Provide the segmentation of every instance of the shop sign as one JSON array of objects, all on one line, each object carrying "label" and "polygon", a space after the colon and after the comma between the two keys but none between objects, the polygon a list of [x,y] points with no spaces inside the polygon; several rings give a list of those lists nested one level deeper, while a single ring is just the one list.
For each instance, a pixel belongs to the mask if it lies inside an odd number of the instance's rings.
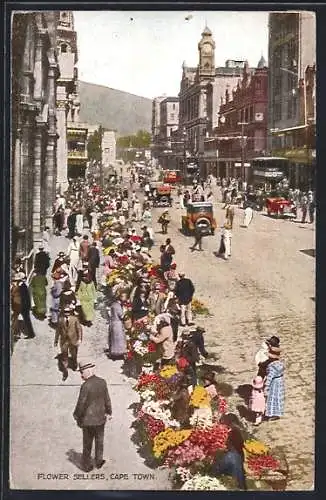
[{"label": "shop sign", "polygon": [[283,177],[284,175],[284,173],[279,171],[270,171],[258,170],[254,170],[253,174],[257,176],[259,176],[267,178],[272,178]]}]

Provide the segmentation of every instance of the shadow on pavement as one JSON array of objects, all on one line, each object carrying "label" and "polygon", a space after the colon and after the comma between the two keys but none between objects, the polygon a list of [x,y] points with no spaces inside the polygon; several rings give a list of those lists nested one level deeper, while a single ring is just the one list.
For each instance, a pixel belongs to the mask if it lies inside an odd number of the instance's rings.
[{"label": "shadow on pavement", "polygon": [[314,257],[316,256],[316,250],[314,249],[303,249],[305,250],[300,250],[300,252],[309,256]]},{"label": "shadow on pavement", "polygon": [[82,462],[82,454],[75,451],[76,450],[71,449],[66,452],[66,454],[69,462],[70,462],[76,466],[79,470],[84,471],[83,465]]},{"label": "shadow on pavement", "polygon": [[248,405],[250,396],[251,395],[252,387],[250,384],[242,384],[244,385],[239,385],[237,389],[236,390],[237,394],[243,399],[246,405]]},{"label": "shadow on pavement", "polygon": [[243,418],[247,421],[252,423],[255,421],[255,417],[254,413],[250,410],[244,405],[237,405],[237,409],[241,418]]}]

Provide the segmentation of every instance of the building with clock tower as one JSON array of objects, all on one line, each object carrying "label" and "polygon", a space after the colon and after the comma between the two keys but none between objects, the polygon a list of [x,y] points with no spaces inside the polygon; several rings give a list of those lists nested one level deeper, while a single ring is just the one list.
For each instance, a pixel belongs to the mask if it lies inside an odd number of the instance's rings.
[{"label": "building with clock tower", "polygon": [[231,60],[226,61],[225,66],[219,67],[215,66],[215,42],[211,31],[207,25],[203,31],[198,45],[199,59],[197,67],[190,67],[184,62],[182,66],[182,76],[180,84],[179,101],[179,117],[178,142],[184,142],[184,147],[177,152],[177,163],[180,168],[185,171],[187,161],[196,161],[199,165],[203,176],[207,175],[207,163],[205,158],[204,141],[219,124],[218,119],[218,111],[221,100],[225,95],[227,87],[233,88],[242,74],[245,61]]}]

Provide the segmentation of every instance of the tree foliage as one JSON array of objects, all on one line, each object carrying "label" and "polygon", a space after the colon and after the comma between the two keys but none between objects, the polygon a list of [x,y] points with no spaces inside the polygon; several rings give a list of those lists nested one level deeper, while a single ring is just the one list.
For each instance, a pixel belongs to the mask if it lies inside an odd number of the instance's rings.
[{"label": "tree foliage", "polygon": [[139,130],[136,134],[125,136],[123,136],[117,139],[117,146],[123,148],[149,148],[151,143],[151,134],[148,132],[144,130]]},{"label": "tree foliage", "polygon": [[101,147],[102,137],[104,130],[101,125],[100,125],[98,129],[89,137],[87,147],[89,160],[101,161]]}]

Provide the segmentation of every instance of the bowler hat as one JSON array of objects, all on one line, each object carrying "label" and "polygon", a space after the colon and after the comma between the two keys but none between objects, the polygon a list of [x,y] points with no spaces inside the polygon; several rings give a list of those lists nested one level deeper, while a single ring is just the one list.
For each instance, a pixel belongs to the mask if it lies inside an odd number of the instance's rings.
[{"label": "bowler hat", "polygon": [[91,368],[95,368],[95,364],[91,362],[87,362],[89,363],[79,363],[79,371],[81,372],[83,371]]}]

